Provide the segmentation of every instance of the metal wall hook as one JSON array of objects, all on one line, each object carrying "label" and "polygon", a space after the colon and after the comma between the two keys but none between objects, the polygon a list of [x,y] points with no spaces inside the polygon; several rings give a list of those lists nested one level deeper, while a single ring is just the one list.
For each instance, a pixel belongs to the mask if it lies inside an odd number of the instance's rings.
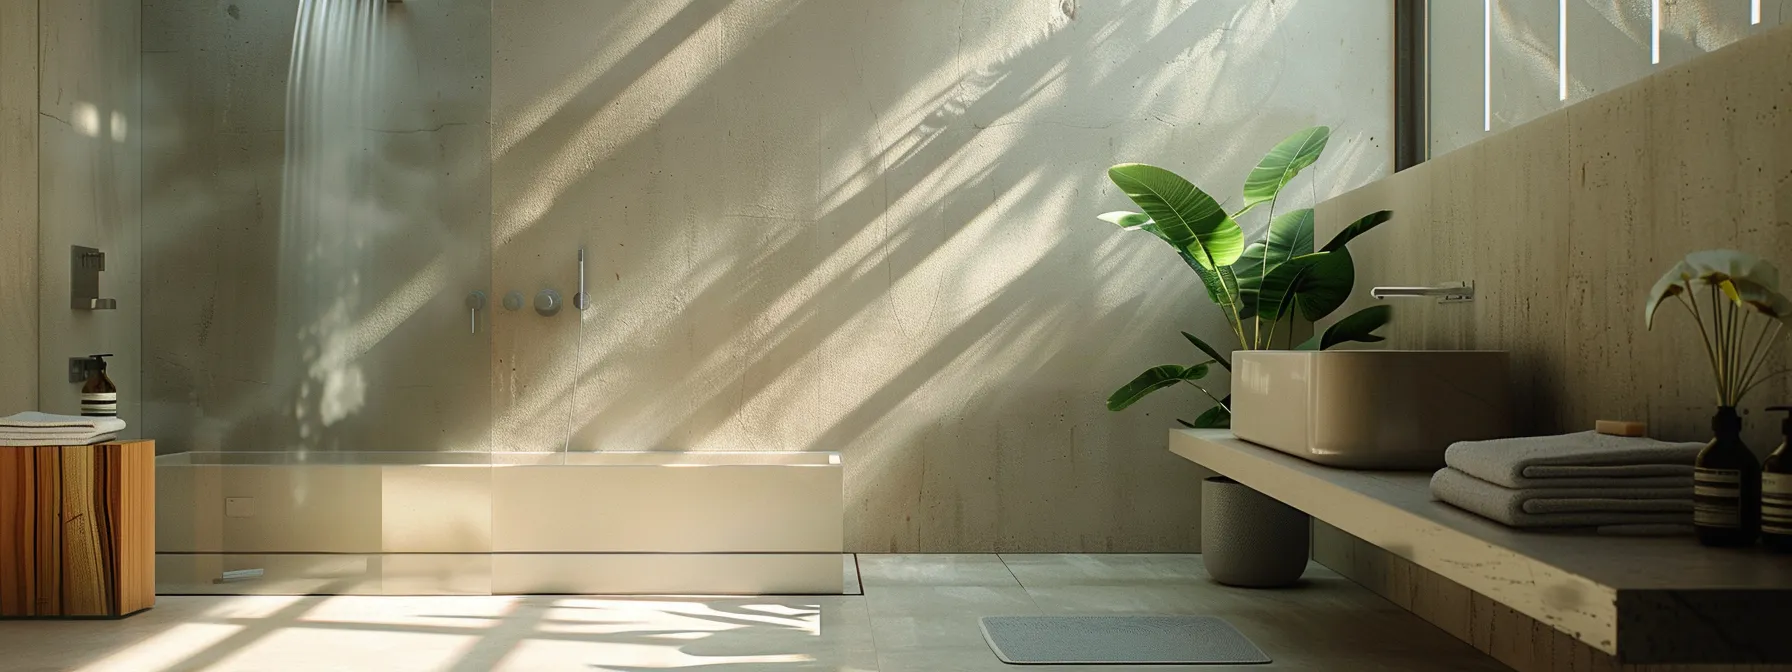
[{"label": "metal wall hook", "polygon": [[105,270],[106,255],[100,249],[76,245],[71,247],[71,307],[76,310],[107,310],[116,309],[117,305],[116,299],[100,297],[99,280],[101,272]]}]

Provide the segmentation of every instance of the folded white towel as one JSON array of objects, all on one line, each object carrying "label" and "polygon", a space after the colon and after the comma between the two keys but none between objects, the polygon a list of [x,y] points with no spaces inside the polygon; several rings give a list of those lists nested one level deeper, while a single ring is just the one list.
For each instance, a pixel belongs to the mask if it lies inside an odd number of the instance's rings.
[{"label": "folded white towel", "polygon": [[29,411],[0,418],[0,430],[30,432],[72,433],[82,431],[90,433],[119,432],[125,429],[127,425],[124,420],[114,417],[99,417],[60,415]]},{"label": "folded white towel", "polygon": [[1455,443],[1446,449],[1445,461],[1448,466],[1487,482],[1511,488],[1550,487],[1678,487],[1691,484],[1692,466],[1703,443],[1668,443],[1646,438],[1608,436],[1589,431],[1557,436],[1528,437]]},{"label": "folded white towel", "polygon": [[[1579,527],[1648,524],[1691,524],[1691,489],[1596,490],[1602,496],[1594,498],[1552,496],[1564,493],[1562,489],[1515,490],[1483,481],[1451,467],[1436,472],[1431,482],[1431,492],[1435,498],[1468,511],[1513,527]],[[1627,497],[1613,493],[1658,495],[1654,497]],[[1586,490],[1574,489],[1569,491],[1578,494]],[[1532,496],[1543,492],[1543,497]]]},{"label": "folded white towel", "polygon": [[0,446],[16,447],[90,445],[110,442],[118,438],[118,432],[110,432],[97,435],[88,435],[76,437],[44,437],[40,436],[22,437],[0,434]]}]

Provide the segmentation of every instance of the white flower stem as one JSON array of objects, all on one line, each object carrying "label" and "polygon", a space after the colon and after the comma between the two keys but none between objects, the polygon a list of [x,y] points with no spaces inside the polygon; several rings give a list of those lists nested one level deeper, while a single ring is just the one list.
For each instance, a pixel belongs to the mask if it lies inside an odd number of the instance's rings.
[{"label": "white flower stem", "polygon": [[[1685,295],[1676,294],[1675,296],[1694,318],[1708,355],[1708,360],[1715,377],[1721,380],[1716,352],[1712,345],[1711,339],[1691,291],[1690,282],[1682,281],[1686,291]],[[1723,404],[1721,385],[1717,389],[1717,400],[1720,406]]]},{"label": "white flower stem", "polygon": [[1777,345],[1784,323],[1776,319],[1767,324],[1763,325],[1751,350],[1750,355],[1743,370],[1744,394],[1766,377],[1757,379],[1757,375],[1771,357],[1772,345]]}]

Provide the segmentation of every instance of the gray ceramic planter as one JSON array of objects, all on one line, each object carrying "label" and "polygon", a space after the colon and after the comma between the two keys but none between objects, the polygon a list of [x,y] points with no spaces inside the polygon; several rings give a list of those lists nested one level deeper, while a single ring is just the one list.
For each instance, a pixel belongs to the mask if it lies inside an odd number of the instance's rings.
[{"label": "gray ceramic planter", "polygon": [[1304,572],[1309,556],[1309,517],[1297,510],[1225,477],[1212,477],[1204,480],[1202,486],[1202,554],[1205,568],[1215,581],[1232,586],[1258,588],[1280,587],[1296,583]]}]

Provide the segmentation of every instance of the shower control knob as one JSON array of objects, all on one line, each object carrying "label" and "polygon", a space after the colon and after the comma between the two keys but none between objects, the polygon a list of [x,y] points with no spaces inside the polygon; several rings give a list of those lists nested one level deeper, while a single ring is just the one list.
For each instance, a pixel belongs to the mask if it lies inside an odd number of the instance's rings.
[{"label": "shower control knob", "polygon": [[512,290],[505,294],[502,300],[502,304],[505,309],[512,312],[522,309],[525,303],[524,295],[520,291]]},{"label": "shower control knob", "polygon": [[535,296],[534,305],[536,312],[545,317],[555,316],[560,310],[563,302],[561,295],[555,290],[550,288],[539,291]]}]

